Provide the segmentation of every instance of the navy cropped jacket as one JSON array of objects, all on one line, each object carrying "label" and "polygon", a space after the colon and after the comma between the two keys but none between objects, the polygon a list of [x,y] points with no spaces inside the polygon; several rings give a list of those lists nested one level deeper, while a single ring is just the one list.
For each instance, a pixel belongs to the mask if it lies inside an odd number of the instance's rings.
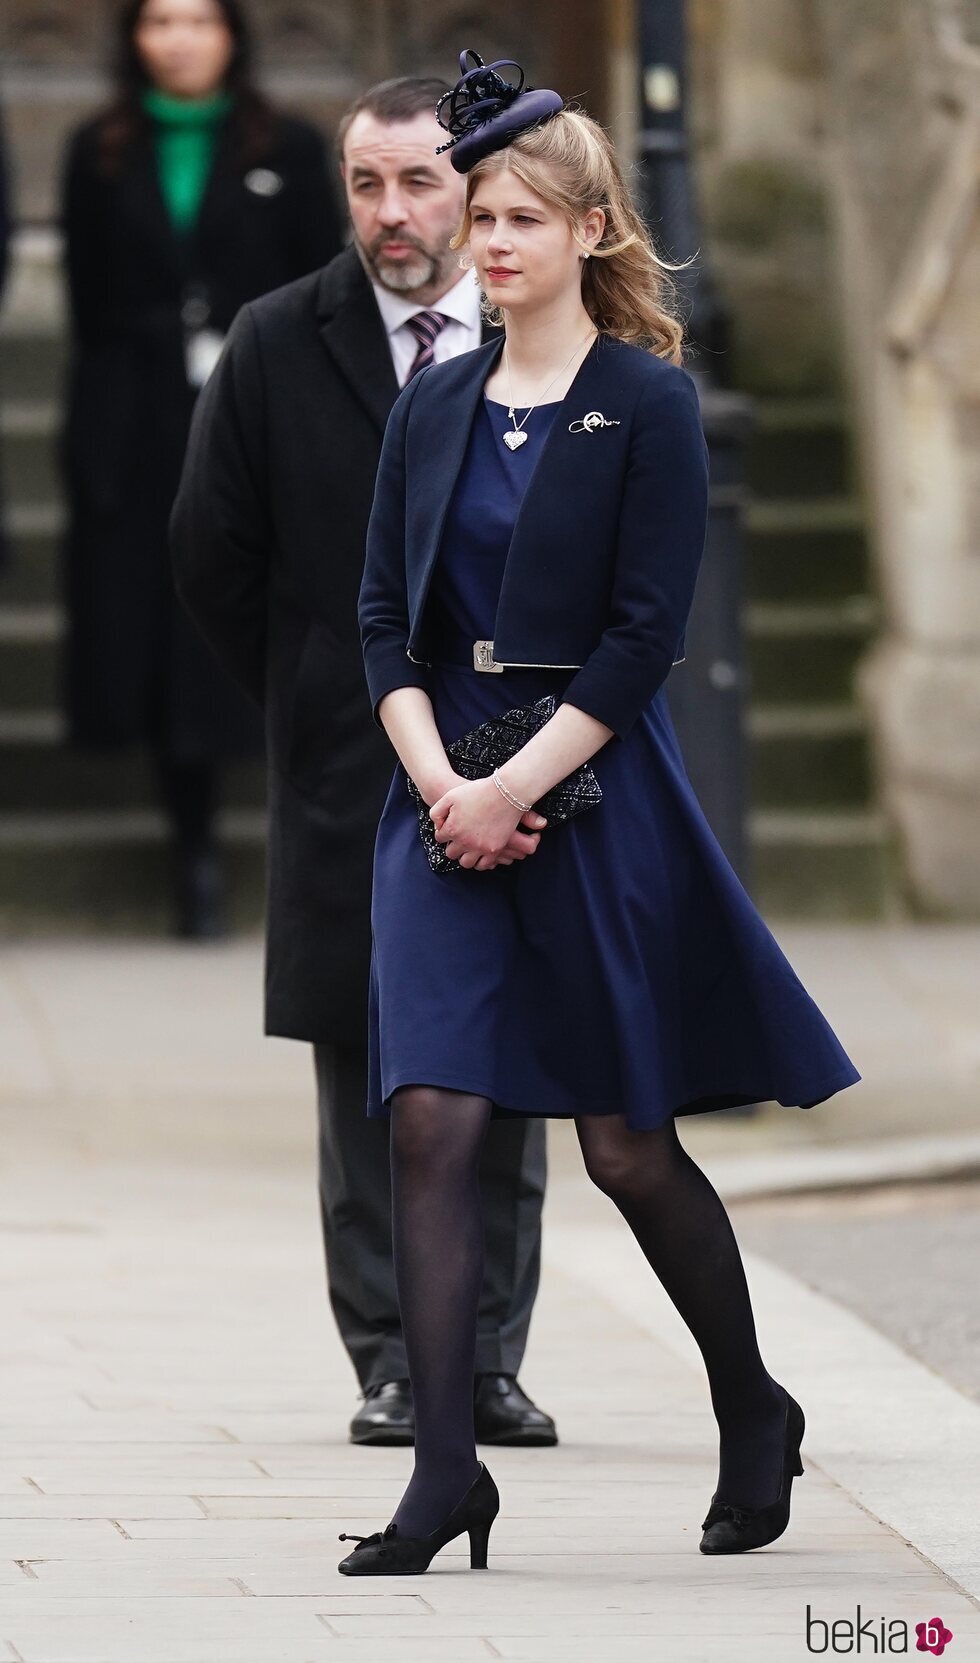
[{"label": "navy cropped jacket", "polygon": [[[523,499],[505,564],[493,636],[493,661],[504,666],[576,668],[562,697],[624,737],[684,653],[685,631],[706,536],[709,463],[696,386],[688,371],[608,335],[597,336],[554,418]],[[501,339],[420,372],[401,392],[387,424],[369,527],[358,613],[366,674],[375,720],[382,697],[402,685],[425,688],[428,659],[425,606],[451,495],[460,472],[475,412],[503,344]]]}]

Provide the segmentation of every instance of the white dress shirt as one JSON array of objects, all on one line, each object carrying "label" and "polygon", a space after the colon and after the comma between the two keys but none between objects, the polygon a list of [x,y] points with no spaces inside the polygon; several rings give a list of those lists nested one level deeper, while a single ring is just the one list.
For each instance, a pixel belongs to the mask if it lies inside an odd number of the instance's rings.
[{"label": "white dress shirt", "polygon": [[419,348],[417,338],[407,326],[408,319],[425,309],[437,312],[450,319],[434,343],[434,362],[440,363],[479,346],[481,342],[480,290],[474,273],[468,270],[440,299],[424,307],[413,297],[394,293],[372,280],[372,285],[387,333],[398,385],[404,387]]}]

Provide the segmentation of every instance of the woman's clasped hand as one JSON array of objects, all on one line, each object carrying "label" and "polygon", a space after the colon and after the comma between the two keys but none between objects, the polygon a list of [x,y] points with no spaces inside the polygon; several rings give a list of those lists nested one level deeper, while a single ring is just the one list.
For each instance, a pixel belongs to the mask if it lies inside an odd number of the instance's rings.
[{"label": "woman's clasped hand", "polygon": [[547,825],[546,818],[532,810],[524,812],[514,808],[497,788],[491,778],[468,781],[460,779],[430,806],[430,816],[436,826],[435,839],[445,846],[447,855],[466,869],[489,871],[498,866],[508,866],[533,854],[538,846],[541,832]]}]

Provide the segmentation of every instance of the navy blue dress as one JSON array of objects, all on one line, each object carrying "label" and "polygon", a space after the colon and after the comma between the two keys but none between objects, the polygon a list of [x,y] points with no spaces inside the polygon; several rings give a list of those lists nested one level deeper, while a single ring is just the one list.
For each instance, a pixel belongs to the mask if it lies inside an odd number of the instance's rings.
[{"label": "navy blue dress", "polygon": [[[687,777],[662,686],[625,738],[610,740],[591,760],[604,800],[570,822],[544,830],[536,853],[506,868],[435,875],[428,866],[404,769],[397,764],[376,837],[372,915],[373,938],[369,1011],[369,1115],[387,1115],[392,1094],[402,1084],[429,1084],[487,1096],[497,1117],[623,1114],[630,1129],[657,1128],[670,1118],[767,1100],[808,1108],[861,1078],[830,1026],[795,974],[733,871],[704,816]],[[513,454],[502,445],[508,410],[483,396],[449,510],[430,593],[433,651],[428,690],[444,744],[481,722],[550,692],[560,699],[575,670],[513,669],[488,674],[472,668],[472,642],[492,636],[503,569],[517,510],[559,403],[535,407],[525,425],[529,441]]]}]

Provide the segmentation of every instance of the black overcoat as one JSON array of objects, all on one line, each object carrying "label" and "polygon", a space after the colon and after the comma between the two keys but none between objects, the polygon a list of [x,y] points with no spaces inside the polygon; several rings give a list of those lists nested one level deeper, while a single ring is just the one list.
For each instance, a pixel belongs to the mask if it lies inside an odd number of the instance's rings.
[{"label": "black overcoat", "polygon": [[69,615],[67,701],[73,739],[97,746],[147,738],[180,755],[215,757],[262,742],[260,726],[246,700],[215,663],[174,598],[166,529],[179,478],[195,397],[184,372],[184,321],[190,301],[196,320],[224,334],[243,304],[322,265],[337,253],[343,240],[323,137],[310,124],[277,114],[261,153],[246,151],[235,114],[223,126],[197,224],[188,236],[174,232],[160,186],[151,130],[142,125],[114,171],[105,171],[101,120],[89,121],[71,139],[65,171],[63,209],[73,340],[64,457],[71,520],[66,551],[66,595]]},{"label": "black overcoat", "polygon": [[265,709],[270,779],[266,1032],[316,1042],[357,1040],[366,1026],[372,860],[376,829],[396,760],[389,741],[372,719],[357,625],[357,599],[364,566],[365,541],[384,429],[398,390],[386,332],[369,282],[354,248],[347,249],[322,272],[246,307],[236,321],[221,361],[199,402],[171,530],[178,591],[220,658]]}]

